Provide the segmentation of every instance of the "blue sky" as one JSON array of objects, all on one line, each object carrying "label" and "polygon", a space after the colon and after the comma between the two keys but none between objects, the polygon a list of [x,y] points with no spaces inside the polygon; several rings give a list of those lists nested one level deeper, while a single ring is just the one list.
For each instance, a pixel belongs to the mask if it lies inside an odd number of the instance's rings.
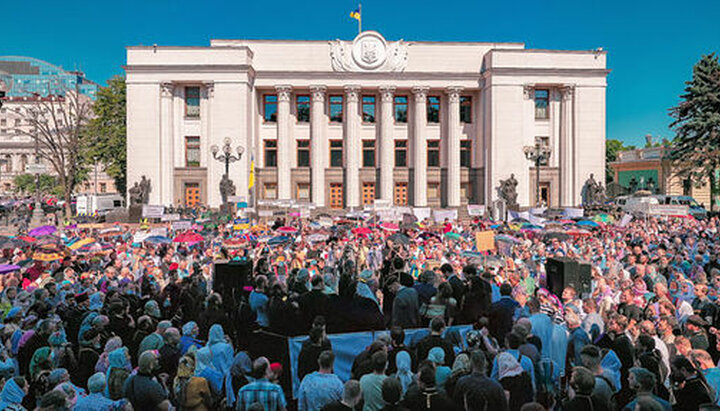
[{"label": "blue sky", "polygon": [[[720,52],[720,0],[652,0],[623,0],[586,1],[550,0],[490,2],[448,0],[436,1],[364,0],[363,5],[363,28],[378,30],[388,39],[448,41],[523,41],[528,48],[572,49],[591,49],[602,47],[608,51],[609,81],[607,99],[607,136],[640,145],[646,133],[671,138],[667,109],[676,104],[693,65],[703,53]],[[127,45],[208,45],[210,38],[310,39],[352,39],[357,31],[356,23],[347,16],[358,4],[352,0],[266,1],[175,0],[63,1],[49,0],[15,1],[7,0],[0,9],[0,55],[28,55],[70,68],[83,69],[91,79],[102,83],[113,74],[121,74]]]}]

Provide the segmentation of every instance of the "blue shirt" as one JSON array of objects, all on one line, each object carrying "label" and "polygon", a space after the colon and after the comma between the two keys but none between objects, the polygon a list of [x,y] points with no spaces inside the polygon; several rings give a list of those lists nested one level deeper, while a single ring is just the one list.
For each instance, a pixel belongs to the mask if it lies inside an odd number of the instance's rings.
[{"label": "blue shirt", "polygon": [[715,391],[715,395],[714,402],[716,404],[720,404],[720,368],[708,368],[710,369],[703,370],[703,374],[709,386]]},{"label": "blue shirt", "polygon": [[257,319],[257,323],[262,327],[269,327],[269,321],[267,311],[268,304],[269,298],[264,294],[256,291],[252,291],[249,298],[249,302],[252,310],[256,315]]},{"label": "blue shirt", "polygon": [[264,411],[278,411],[281,407],[285,408],[287,404],[282,389],[279,385],[270,382],[266,379],[259,379],[242,387],[239,391],[237,397],[237,411],[244,411],[257,402],[263,405]]},{"label": "blue shirt", "polygon": [[124,400],[113,401],[103,396],[102,393],[94,393],[84,397],[79,397],[74,408],[75,411],[107,411],[122,410],[127,402]]},{"label": "blue shirt", "polygon": [[298,392],[298,411],[317,411],[329,403],[341,400],[344,387],[342,382],[336,374],[324,374],[316,371],[305,376],[300,385]]},{"label": "blue shirt", "polygon": [[[646,395],[650,398],[654,400],[659,403],[664,411],[672,411],[672,407],[669,402],[666,401],[661,398],[654,395]],[[623,408],[623,411],[634,411],[636,408],[637,400],[637,396],[635,399]]]}]

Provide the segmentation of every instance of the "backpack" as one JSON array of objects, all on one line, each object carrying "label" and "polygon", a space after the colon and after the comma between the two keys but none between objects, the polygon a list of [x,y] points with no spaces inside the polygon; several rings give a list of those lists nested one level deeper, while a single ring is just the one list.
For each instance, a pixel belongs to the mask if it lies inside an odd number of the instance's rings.
[{"label": "backpack", "polygon": [[549,410],[556,402],[559,397],[560,392],[559,381],[556,380],[554,376],[556,372],[555,364],[550,358],[543,358],[538,363],[536,367],[536,377],[537,401],[545,406]]}]

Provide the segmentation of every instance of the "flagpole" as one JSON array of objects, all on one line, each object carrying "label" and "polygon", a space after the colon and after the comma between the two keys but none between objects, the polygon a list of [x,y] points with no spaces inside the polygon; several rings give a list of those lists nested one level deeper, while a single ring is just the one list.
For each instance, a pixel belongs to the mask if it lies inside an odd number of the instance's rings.
[{"label": "flagpole", "polygon": [[358,34],[361,34],[362,32],[362,5],[360,2],[358,8],[360,16],[359,16],[360,18],[358,20]]}]

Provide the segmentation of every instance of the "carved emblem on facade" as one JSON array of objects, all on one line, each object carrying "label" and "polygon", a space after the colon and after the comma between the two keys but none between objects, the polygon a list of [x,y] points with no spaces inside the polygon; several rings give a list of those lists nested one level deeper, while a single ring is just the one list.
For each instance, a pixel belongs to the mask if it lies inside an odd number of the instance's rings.
[{"label": "carved emblem on facade", "polygon": [[401,40],[389,43],[385,41],[381,34],[374,31],[366,31],[358,35],[352,43],[339,40],[330,41],[330,54],[331,64],[334,71],[369,71],[402,72],[407,67],[408,44]]}]

